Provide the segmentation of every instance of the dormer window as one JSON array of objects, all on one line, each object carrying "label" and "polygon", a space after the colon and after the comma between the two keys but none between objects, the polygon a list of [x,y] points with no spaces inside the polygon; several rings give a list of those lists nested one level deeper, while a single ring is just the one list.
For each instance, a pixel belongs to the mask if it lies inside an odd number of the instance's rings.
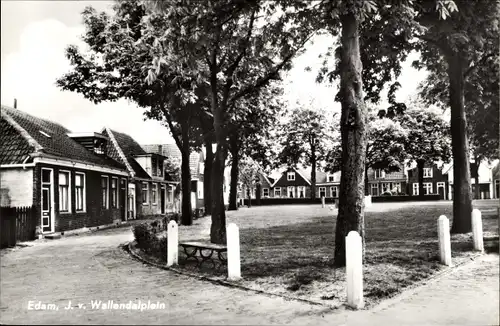
[{"label": "dormer window", "polygon": [[385,178],[385,171],[384,171],[380,169],[376,169],[375,172],[375,179],[378,179]]},{"label": "dormer window", "polygon": [[51,138],[51,136],[47,133],[41,130],[38,131],[43,135],[48,138]]},{"label": "dormer window", "polygon": [[295,172],[288,172],[287,175],[287,181],[295,181]]},{"label": "dormer window", "polygon": [[105,150],[106,142],[104,139],[96,138],[94,138],[94,153],[99,155],[103,155],[105,154]]}]

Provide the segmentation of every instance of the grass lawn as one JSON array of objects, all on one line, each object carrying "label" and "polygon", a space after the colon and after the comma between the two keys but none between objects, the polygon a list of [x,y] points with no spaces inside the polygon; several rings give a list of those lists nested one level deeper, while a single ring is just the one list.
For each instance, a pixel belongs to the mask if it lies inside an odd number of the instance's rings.
[{"label": "grass lawn", "polygon": [[[334,237],[336,211],[320,205],[291,205],[244,208],[227,213],[229,222],[233,222],[240,226],[242,285],[258,290],[336,305],[344,303],[346,299],[345,280],[345,268],[333,269]],[[364,268],[364,290],[367,306],[371,305],[398,292],[416,282],[427,278],[444,267],[438,263],[437,220],[440,215],[445,215],[452,220],[452,203],[448,201],[435,202],[387,203],[378,203],[367,209],[365,218],[366,228],[366,248]],[[474,201],[474,207],[482,210],[486,249],[498,252],[498,200]],[[473,255],[471,234],[461,235],[452,235],[452,257],[454,265],[469,260]],[[196,221],[196,225],[189,227],[180,227],[179,240],[209,240],[210,216]],[[223,278],[227,275],[225,268],[215,272],[209,266],[199,269],[190,263],[183,261],[184,254],[180,252],[181,267],[200,274]]]}]

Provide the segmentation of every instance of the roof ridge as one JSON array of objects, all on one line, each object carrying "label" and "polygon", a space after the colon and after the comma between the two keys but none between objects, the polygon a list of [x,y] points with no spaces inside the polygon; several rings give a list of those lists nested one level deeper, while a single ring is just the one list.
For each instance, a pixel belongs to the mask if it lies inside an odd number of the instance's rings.
[{"label": "roof ridge", "polygon": [[34,147],[36,152],[44,150],[43,149],[43,147],[31,136],[27,130],[22,127],[6,112],[5,113],[2,109],[2,115],[8,123],[10,123],[21,135],[29,144],[29,145]]},{"label": "roof ridge", "polygon": [[119,145],[113,133],[114,131],[107,127],[103,127],[107,132],[113,145],[116,149],[118,154],[123,161],[127,169],[132,176],[133,178],[135,175],[135,173],[131,166],[122,149]]}]

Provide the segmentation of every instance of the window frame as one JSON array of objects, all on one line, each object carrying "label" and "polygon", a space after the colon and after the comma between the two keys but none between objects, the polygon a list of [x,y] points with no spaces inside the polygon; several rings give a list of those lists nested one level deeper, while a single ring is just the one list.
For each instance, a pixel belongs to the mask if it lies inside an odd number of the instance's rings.
[{"label": "window frame", "polygon": [[[270,197],[270,195],[269,188],[262,188],[262,196],[265,197]],[[266,192],[267,190],[267,194],[266,196]]]},{"label": "window frame", "polygon": [[[85,213],[86,211],[86,174],[83,172],[75,172],[75,180],[74,184],[75,198],[75,212],[78,213]],[[80,210],[78,209],[77,200],[78,197],[77,192],[77,188],[81,188],[82,190],[82,209]],[[77,186],[76,184],[76,180],[77,176],[82,176],[82,186]]]},{"label": "window frame", "polygon": [[[72,213],[72,209],[71,200],[72,199],[71,194],[71,171],[67,170],[59,170],[58,173],[58,193],[59,197],[58,208],[58,212],[61,214],[70,214]],[[65,210],[61,210],[61,192],[60,175],[62,174],[66,174],[67,176],[67,184],[63,186],[65,186],[67,190],[67,209]]]},{"label": "window frame", "polygon": [[[110,188],[111,206],[111,208],[117,208],[119,207],[118,196],[119,198],[118,193],[119,181],[117,177],[111,177]],[[116,181],[116,186],[114,189],[113,186],[113,181]],[[112,197],[115,196],[115,198]]]},{"label": "window frame", "polygon": [[[319,186],[318,191],[319,198],[324,197],[326,198],[326,187],[320,187]],[[321,196],[322,190],[323,188],[324,196]]]},{"label": "window frame", "polygon": [[433,178],[433,169],[431,168],[423,168],[423,178]]},{"label": "window frame", "polygon": [[104,191],[102,180],[105,179],[106,179],[106,194],[105,192],[106,197],[105,204],[103,201],[101,204],[101,208],[108,209],[109,209],[109,194],[110,190],[109,183],[109,176],[101,175],[101,201],[103,198],[102,199],[103,193],[103,189]]},{"label": "window frame", "polygon": [[158,184],[156,183],[152,183],[151,192],[151,201],[152,205],[157,205],[158,203]]},{"label": "window frame", "polygon": [[[149,205],[149,183],[147,182],[142,182],[141,185],[141,193],[142,205]],[[144,191],[146,194],[146,196],[144,196]],[[144,188],[144,185],[146,185],[146,188]]]},{"label": "window frame", "polygon": [[[295,193],[295,187],[293,186],[287,186],[287,198],[291,198],[296,198]],[[290,192],[293,195],[290,197]],[[291,192],[290,191],[291,189]]]},{"label": "window frame", "polygon": [[417,183],[413,183],[412,186],[412,195],[414,196],[418,196],[419,194],[419,184]]},{"label": "window frame", "polygon": [[[338,198],[338,186],[331,186],[330,189],[330,193],[332,198]],[[334,197],[333,189],[335,189],[335,195]]]},{"label": "window frame", "polygon": [[[281,198],[281,187],[277,187],[275,188],[274,189],[274,197]],[[275,193],[279,192],[279,195],[278,195]]]},{"label": "window frame", "polygon": [[[425,192],[424,195],[432,195],[433,193],[433,183],[431,182],[425,182],[424,184],[423,182],[424,192]],[[430,185],[430,187],[427,187],[427,185]]]},{"label": "window frame", "polygon": [[287,172],[287,181],[294,181],[296,180],[295,173],[296,172]]}]

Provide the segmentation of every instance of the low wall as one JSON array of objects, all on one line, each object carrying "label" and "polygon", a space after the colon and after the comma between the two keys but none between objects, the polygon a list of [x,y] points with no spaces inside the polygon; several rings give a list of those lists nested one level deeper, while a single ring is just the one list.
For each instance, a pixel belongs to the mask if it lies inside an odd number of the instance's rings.
[{"label": "low wall", "polygon": [[[260,205],[257,205],[256,199],[252,199],[251,202],[252,206],[284,205],[288,205],[299,204],[303,205],[314,204],[321,204],[321,199],[319,198],[314,199],[308,198],[266,198],[260,200]],[[400,202],[421,201],[434,201],[441,200],[440,195],[436,194],[437,195],[427,195],[423,197],[415,196],[372,196],[371,199],[372,203]],[[325,205],[331,205],[335,203],[336,198],[325,198]],[[248,199],[244,199],[243,205],[248,205]]]}]

